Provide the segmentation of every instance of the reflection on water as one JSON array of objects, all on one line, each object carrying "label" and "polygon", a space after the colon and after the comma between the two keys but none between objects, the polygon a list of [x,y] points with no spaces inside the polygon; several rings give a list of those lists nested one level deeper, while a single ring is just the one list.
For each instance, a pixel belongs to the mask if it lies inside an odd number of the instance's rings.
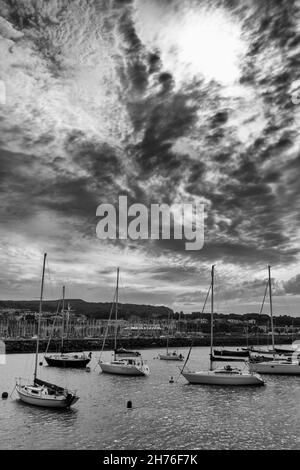
[{"label": "reflection on water", "polygon": [[[153,359],[163,350],[147,350],[142,353],[151,368],[150,377],[124,377],[101,374],[98,368],[94,371],[97,353],[95,353],[90,373],[82,370],[63,370],[47,367],[40,367],[39,376],[44,379],[77,390],[81,400],[70,411],[41,409],[20,403],[15,392],[12,399],[0,401],[1,424],[0,431],[0,449],[212,449],[300,449],[300,418],[299,413],[300,391],[300,377],[266,376],[266,387],[226,387],[189,385],[179,374],[178,364]],[[7,357],[7,364],[0,366],[1,378],[1,392],[14,390],[14,377],[31,375],[32,355],[12,355]],[[189,368],[207,367],[208,348],[194,348],[189,364]],[[127,400],[132,400],[133,409],[126,409]],[[175,378],[175,383],[169,383],[171,375]],[[187,349],[183,348],[181,352],[186,355]],[[110,352],[104,354],[109,360]]]}]

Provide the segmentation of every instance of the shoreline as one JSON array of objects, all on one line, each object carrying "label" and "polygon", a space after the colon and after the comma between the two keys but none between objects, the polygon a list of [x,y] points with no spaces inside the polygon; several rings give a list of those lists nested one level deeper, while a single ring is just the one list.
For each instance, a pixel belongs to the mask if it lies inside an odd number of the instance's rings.
[{"label": "shoreline", "polygon": [[[136,350],[143,349],[166,348],[166,338],[140,337],[132,338],[118,338],[118,348],[132,349]],[[103,338],[87,338],[85,339],[70,339],[64,341],[64,352],[73,352],[102,350]],[[13,354],[34,353],[36,349],[36,339],[3,339],[6,349],[6,354]],[[210,337],[190,337],[169,338],[169,348],[186,347],[190,347],[193,341],[193,346],[201,346],[206,347],[210,346]],[[239,347],[246,347],[247,343],[246,338],[241,336],[234,337],[222,336],[214,338],[214,347],[226,346]],[[61,339],[55,339],[50,342],[48,352],[60,352]],[[285,336],[278,335],[275,339],[275,344],[291,344],[292,340],[290,336]],[[259,346],[269,344],[271,347],[271,338],[266,335],[259,336]],[[114,350],[114,338],[107,338],[104,350]],[[40,340],[39,352],[41,353],[46,351],[48,340]],[[258,345],[257,337],[248,337],[248,345]]]}]

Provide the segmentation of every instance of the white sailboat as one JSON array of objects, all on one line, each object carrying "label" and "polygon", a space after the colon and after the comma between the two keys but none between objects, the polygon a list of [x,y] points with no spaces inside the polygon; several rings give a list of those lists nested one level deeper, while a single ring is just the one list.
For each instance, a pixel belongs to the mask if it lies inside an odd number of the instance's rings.
[{"label": "white sailboat", "polygon": [[[256,385],[262,385],[265,383],[258,374],[227,365],[225,367],[213,369],[214,358],[213,355],[213,325],[214,303],[214,266],[212,266],[211,275],[211,284],[210,288],[211,292],[211,335],[210,358],[210,370],[191,371],[183,372],[185,364],[182,370],[181,373],[189,383],[194,384],[217,385],[245,386]],[[189,353],[185,365],[189,358]]]},{"label": "white sailboat", "polygon": [[164,354],[159,354],[159,358],[160,360],[171,361],[182,361],[184,360],[184,356],[180,353],[179,355],[176,351],[170,352],[169,351],[169,339],[170,319],[170,314],[168,311],[168,325],[167,338],[166,353]]},{"label": "white sailboat", "polygon": [[33,383],[29,384],[23,383],[22,379],[18,379],[16,383],[16,389],[21,401],[31,405],[50,408],[69,408],[78,401],[79,397],[73,392],[64,388],[44,381],[38,378],[37,373],[39,346],[40,327],[41,321],[43,296],[46,256],[46,253],[44,256],[42,277],[40,298],[38,324],[38,328],[36,348],[34,374]]},{"label": "white sailboat", "polygon": [[[115,297],[115,325],[114,348],[114,356],[113,360],[109,362],[101,361],[101,356],[99,360],[99,365],[103,373],[113,374],[117,375],[138,376],[148,376],[150,372],[149,366],[144,362],[140,353],[136,351],[131,351],[123,349],[117,349],[117,326],[118,304],[119,275],[119,274],[119,267],[117,270],[117,283]],[[103,342],[102,353],[104,348],[105,338]]]},{"label": "white sailboat", "polygon": [[270,308],[271,324],[272,342],[273,360],[267,361],[256,362],[254,358],[253,363],[250,359],[250,370],[254,372],[258,372],[264,374],[292,375],[300,375],[300,362],[298,358],[299,351],[295,350],[291,357],[284,359],[276,359],[276,351],[274,339],[273,307],[272,302],[272,293],[271,270],[271,266],[268,266],[268,282],[269,294]]}]

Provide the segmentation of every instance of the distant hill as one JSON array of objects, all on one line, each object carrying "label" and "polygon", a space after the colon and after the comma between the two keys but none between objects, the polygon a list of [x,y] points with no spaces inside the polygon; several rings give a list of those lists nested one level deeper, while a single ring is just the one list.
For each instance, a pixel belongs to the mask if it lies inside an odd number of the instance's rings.
[{"label": "distant hill", "polygon": [[[163,306],[142,305],[132,304],[123,304],[119,303],[119,313],[117,317],[127,319],[132,316],[146,319],[153,318],[167,318],[169,313],[172,315],[173,311],[167,307]],[[73,311],[77,314],[83,314],[89,317],[97,319],[107,319],[109,315],[112,303],[92,302],[87,302],[81,299],[66,299],[66,305],[69,303]],[[23,309],[37,311],[39,307],[39,301],[9,301],[0,301],[0,308],[11,308],[23,310]],[[43,310],[48,311],[55,312],[57,308],[58,300],[43,300]]]}]

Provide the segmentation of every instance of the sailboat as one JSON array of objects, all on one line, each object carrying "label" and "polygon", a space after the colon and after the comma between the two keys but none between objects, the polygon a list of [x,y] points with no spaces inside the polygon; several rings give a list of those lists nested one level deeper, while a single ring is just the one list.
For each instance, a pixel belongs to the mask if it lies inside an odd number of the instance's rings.
[{"label": "sailboat", "polygon": [[40,326],[41,322],[43,295],[46,258],[47,254],[44,254],[43,269],[42,275],[40,299],[39,306],[38,327],[36,347],[35,362],[33,381],[31,384],[22,384],[22,379],[18,379],[16,383],[16,389],[21,401],[28,404],[41,407],[54,408],[69,408],[78,401],[79,398],[76,393],[64,388],[51,383],[46,382],[38,378],[37,373],[39,348]]},{"label": "sailboat", "polygon": [[[114,357],[112,361],[108,362],[101,361],[101,355],[99,361],[99,365],[103,373],[113,374],[117,375],[138,376],[148,376],[150,372],[149,366],[144,362],[140,353],[136,351],[131,351],[124,349],[117,349],[117,326],[118,304],[119,275],[119,267],[117,270],[117,283],[115,297],[115,324],[114,347]],[[103,352],[105,341],[105,337],[104,339],[102,348],[102,352]]]},{"label": "sailboat", "polygon": [[181,373],[189,383],[196,384],[219,385],[229,385],[233,386],[250,385],[263,385],[264,383],[263,379],[258,374],[248,371],[246,371],[227,365],[222,368],[213,369],[213,364],[215,360],[213,356],[213,326],[214,304],[214,270],[215,266],[212,266],[211,275],[211,284],[210,288],[211,292],[211,334],[210,357],[210,370],[191,371],[183,372],[186,363],[189,357],[189,354],[183,368],[182,367]]},{"label": "sailboat", "polygon": [[226,362],[230,361],[231,362],[239,362],[248,361],[249,359],[249,353],[244,351],[234,350],[219,349],[215,349],[213,352],[214,358],[215,356],[216,361]]},{"label": "sailboat", "polygon": [[170,314],[168,311],[168,327],[167,338],[166,353],[164,354],[159,354],[159,358],[160,360],[171,361],[182,361],[184,360],[184,356],[180,353],[179,355],[176,351],[173,351],[171,354],[169,351],[169,339],[170,319]]},{"label": "sailboat", "polygon": [[[69,354],[64,353],[64,330],[65,308],[65,286],[63,286],[62,305],[62,331],[61,346],[61,350],[60,354],[45,355],[45,359],[48,365],[51,366],[63,368],[85,368],[91,359],[91,352],[88,356],[84,352],[78,353],[67,353]],[[68,327],[68,323],[67,321],[66,330]],[[69,309],[67,313],[69,316]]]},{"label": "sailboat", "polygon": [[276,352],[280,354],[283,354],[289,356],[293,355],[296,351],[297,352],[299,357],[300,352],[300,341],[298,340],[293,341],[294,331],[294,318],[292,321],[292,344],[289,346],[280,347],[276,346],[275,349]]},{"label": "sailboat", "polygon": [[256,372],[264,374],[270,374],[293,375],[300,375],[300,362],[298,358],[299,351],[295,351],[292,356],[285,359],[276,359],[276,351],[274,339],[273,307],[272,302],[272,291],[271,270],[271,266],[268,266],[268,282],[269,296],[270,308],[271,324],[272,342],[273,360],[265,361],[261,361],[257,362],[254,358],[252,362],[250,358],[250,370]]}]

